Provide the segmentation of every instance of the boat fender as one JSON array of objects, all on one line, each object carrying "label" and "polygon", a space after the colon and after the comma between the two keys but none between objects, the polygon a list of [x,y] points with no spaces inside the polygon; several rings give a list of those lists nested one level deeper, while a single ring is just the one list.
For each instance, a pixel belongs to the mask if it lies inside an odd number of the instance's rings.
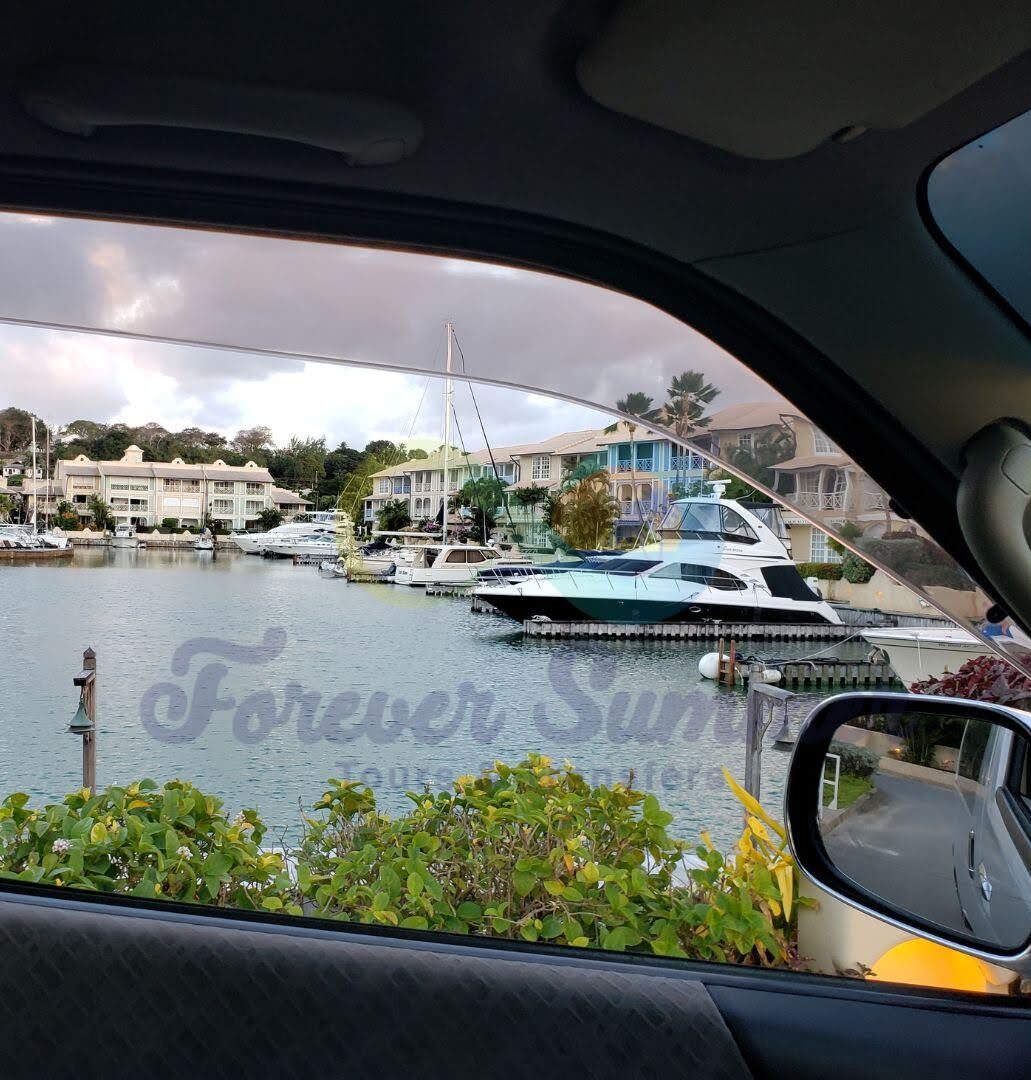
[{"label": "boat fender", "polygon": [[533,615],[531,621],[536,622],[550,622],[552,621],[550,617],[543,615]]},{"label": "boat fender", "polygon": [[719,652],[710,652],[702,656],[698,662],[698,674],[705,679],[714,680],[718,677],[720,656]]},{"label": "boat fender", "polygon": [[776,684],[780,682],[782,678],[782,672],[775,668],[763,667],[759,675],[761,682],[769,684]]}]

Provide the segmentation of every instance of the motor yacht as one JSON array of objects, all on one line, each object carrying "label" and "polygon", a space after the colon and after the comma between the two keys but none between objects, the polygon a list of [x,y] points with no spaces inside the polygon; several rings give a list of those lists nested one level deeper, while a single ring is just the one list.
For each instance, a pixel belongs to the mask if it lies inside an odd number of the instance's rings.
[{"label": "motor yacht", "polygon": [[111,542],[111,546],[115,548],[130,548],[135,549],[138,545],[138,540],[135,526],[129,523],[120,523],[116,525]]},{"label": "motor yacht", "polygon": [[426,585],[462,585],[472,583],[478,572],[484,569],[486,565],[511,566],[532,564],[528,556],[516,554],[504,554],[493,546],[460,543],[448,544],[425,544],[420,548],[414,549],[412,561],[398,564],[394,574],[394,583],[413,586]]},{"label": "motor yacht", "polygon": [[299,515],[294,519],[263,533],[232,533],[229,538],[244,554],[262,555],[270,545],[313,535],[326,535],[333,537],[341,524],[350,518],[344,511],[332,510]]},{"label": "motor yacht", "polygon": [[725,496],[725,482],[718,481],[707,496],[679,499],[671,504],[659,528],[660,540],[607,559],[592,560],[590,566],[557,573],[536,573],[519,582],[477,585],[475,594],[516,620],[537,619],[616,622],[699,622],[715,620],[755,623],[841,623],[836,611],[804,582],[781,539],[754,511]]},{"label": "motor yacht", "polygon": [[335,558],[339,552],[339,540],[335,530],[310,532],[300,535],[273,538],[269,536],[262,551],[263,555],[272,557],[321,556],[328,560]]}]

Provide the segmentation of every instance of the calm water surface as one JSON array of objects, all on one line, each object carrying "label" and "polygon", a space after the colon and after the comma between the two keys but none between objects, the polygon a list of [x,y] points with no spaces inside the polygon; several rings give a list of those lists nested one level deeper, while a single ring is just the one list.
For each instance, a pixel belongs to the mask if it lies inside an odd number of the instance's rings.
[{"label": "calm water surface", "polygon": [[[328,776],[362,778],[376,790],[381,806],[395,812],[406,806],[404,791],[444,787],[456,776],[536,750],[572,762],[595,784],[634,776],[675,815],[673,830],[690,840],[707,827],[719,844],[730,845],[739,831],[741,811],[722,780],[720,765],[742,777],[744,694],[699,679],[697,658],[712,647],[642,642],[524,640],[514,623],[500,617],[472,614],[465,600],[427,597],[417,590],[321,578],[316,569],[237,555],[199,555],[193,552],[79,549],[70,565],[0,567],[0,630],[6,653],[0,711],[0,792],[23,790],[38,798],[56,799],[81,782],[80,742],[65,730],[79,700],[72,682],[86,645],[95,648],[98,661],[98,781],[121,784],[142,777],[188,779],[225,800],[231,811],[253,805],[275,827],[291,831]],[[768,747],[763,760],[763,802],[780,817],[786,756]],[[767,657],[811,654],[825,645],[755,644]],[[834,655],[860,657],[869,650],[862,641],[835,646]],[[800,696],[791,710],[797,724],[810,702]]]}]

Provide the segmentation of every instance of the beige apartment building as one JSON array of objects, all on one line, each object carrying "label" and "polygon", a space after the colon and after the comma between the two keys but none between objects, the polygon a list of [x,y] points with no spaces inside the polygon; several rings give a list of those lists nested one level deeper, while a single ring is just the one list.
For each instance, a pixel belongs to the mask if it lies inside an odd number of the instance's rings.
[{"label": "beige apartment building", "polygon": [[168,462],[144,462],[142,449],[134,445],[129,447],[120,461],[92,461],[84,455],[57,462],[55,480],[65,498],[83,519],[89,518],[88,500],[91,495],[99,495],[109,506],[117,522],[148,526],[160,525],[164,518],[175,518],[184,527],[199,527],[205,515],[231,529],[254,527],[261,511],[272,507],[274,481],[268,470],[249,460],[244,466],[231,466],[220,460],[210,464],[187,464],[180,457]]},{"label": "beige apartment building", "polygon": [[[793,446],[790,456],[774,465],[774,491],[788,499],[807,514],[833,528],[849,520],[860,526],[865,534],[878,536],[899,522],[889,511],[887,494],[822,431],[786,403],[747,403],[730,407],[713,414],[705,435],[713,452],[725,456],[729,450],[737,449],[752,452],[781,433],[789,433]],[[792,555],[796,562],[838,562],[842,556],[829,546],[826,534],[786,507],[784,517],[790,532]]]}]

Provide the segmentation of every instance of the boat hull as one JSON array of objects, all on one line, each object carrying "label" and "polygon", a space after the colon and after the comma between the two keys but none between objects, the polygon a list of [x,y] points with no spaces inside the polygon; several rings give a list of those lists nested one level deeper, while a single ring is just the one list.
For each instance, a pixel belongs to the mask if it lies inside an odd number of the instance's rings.
[{"label": "boat hull", "polygon": [[684,601],[621,597],[569,597],[561,595],[520,594],[477,589],[477,595],[510,617],[521,622],[536,618],[545,618],[554,621],[590,621],[620,623],[650,623],[669,622],[686,623],[714,621],[781,624],[829,624],[833,621],[818,611]]},{"label": "boat hull", "polygon": [[862,634],[865,640],[886,654],[889,662],[902,683],[908,687],[917,682],[930,678],[939,678],[948,673],[955,673],[966,661],[989,654],[990,650],[973,635],[960,630],[927,630],[921,633],[921,627],[906,634],[890,631],[869,631]]}]

